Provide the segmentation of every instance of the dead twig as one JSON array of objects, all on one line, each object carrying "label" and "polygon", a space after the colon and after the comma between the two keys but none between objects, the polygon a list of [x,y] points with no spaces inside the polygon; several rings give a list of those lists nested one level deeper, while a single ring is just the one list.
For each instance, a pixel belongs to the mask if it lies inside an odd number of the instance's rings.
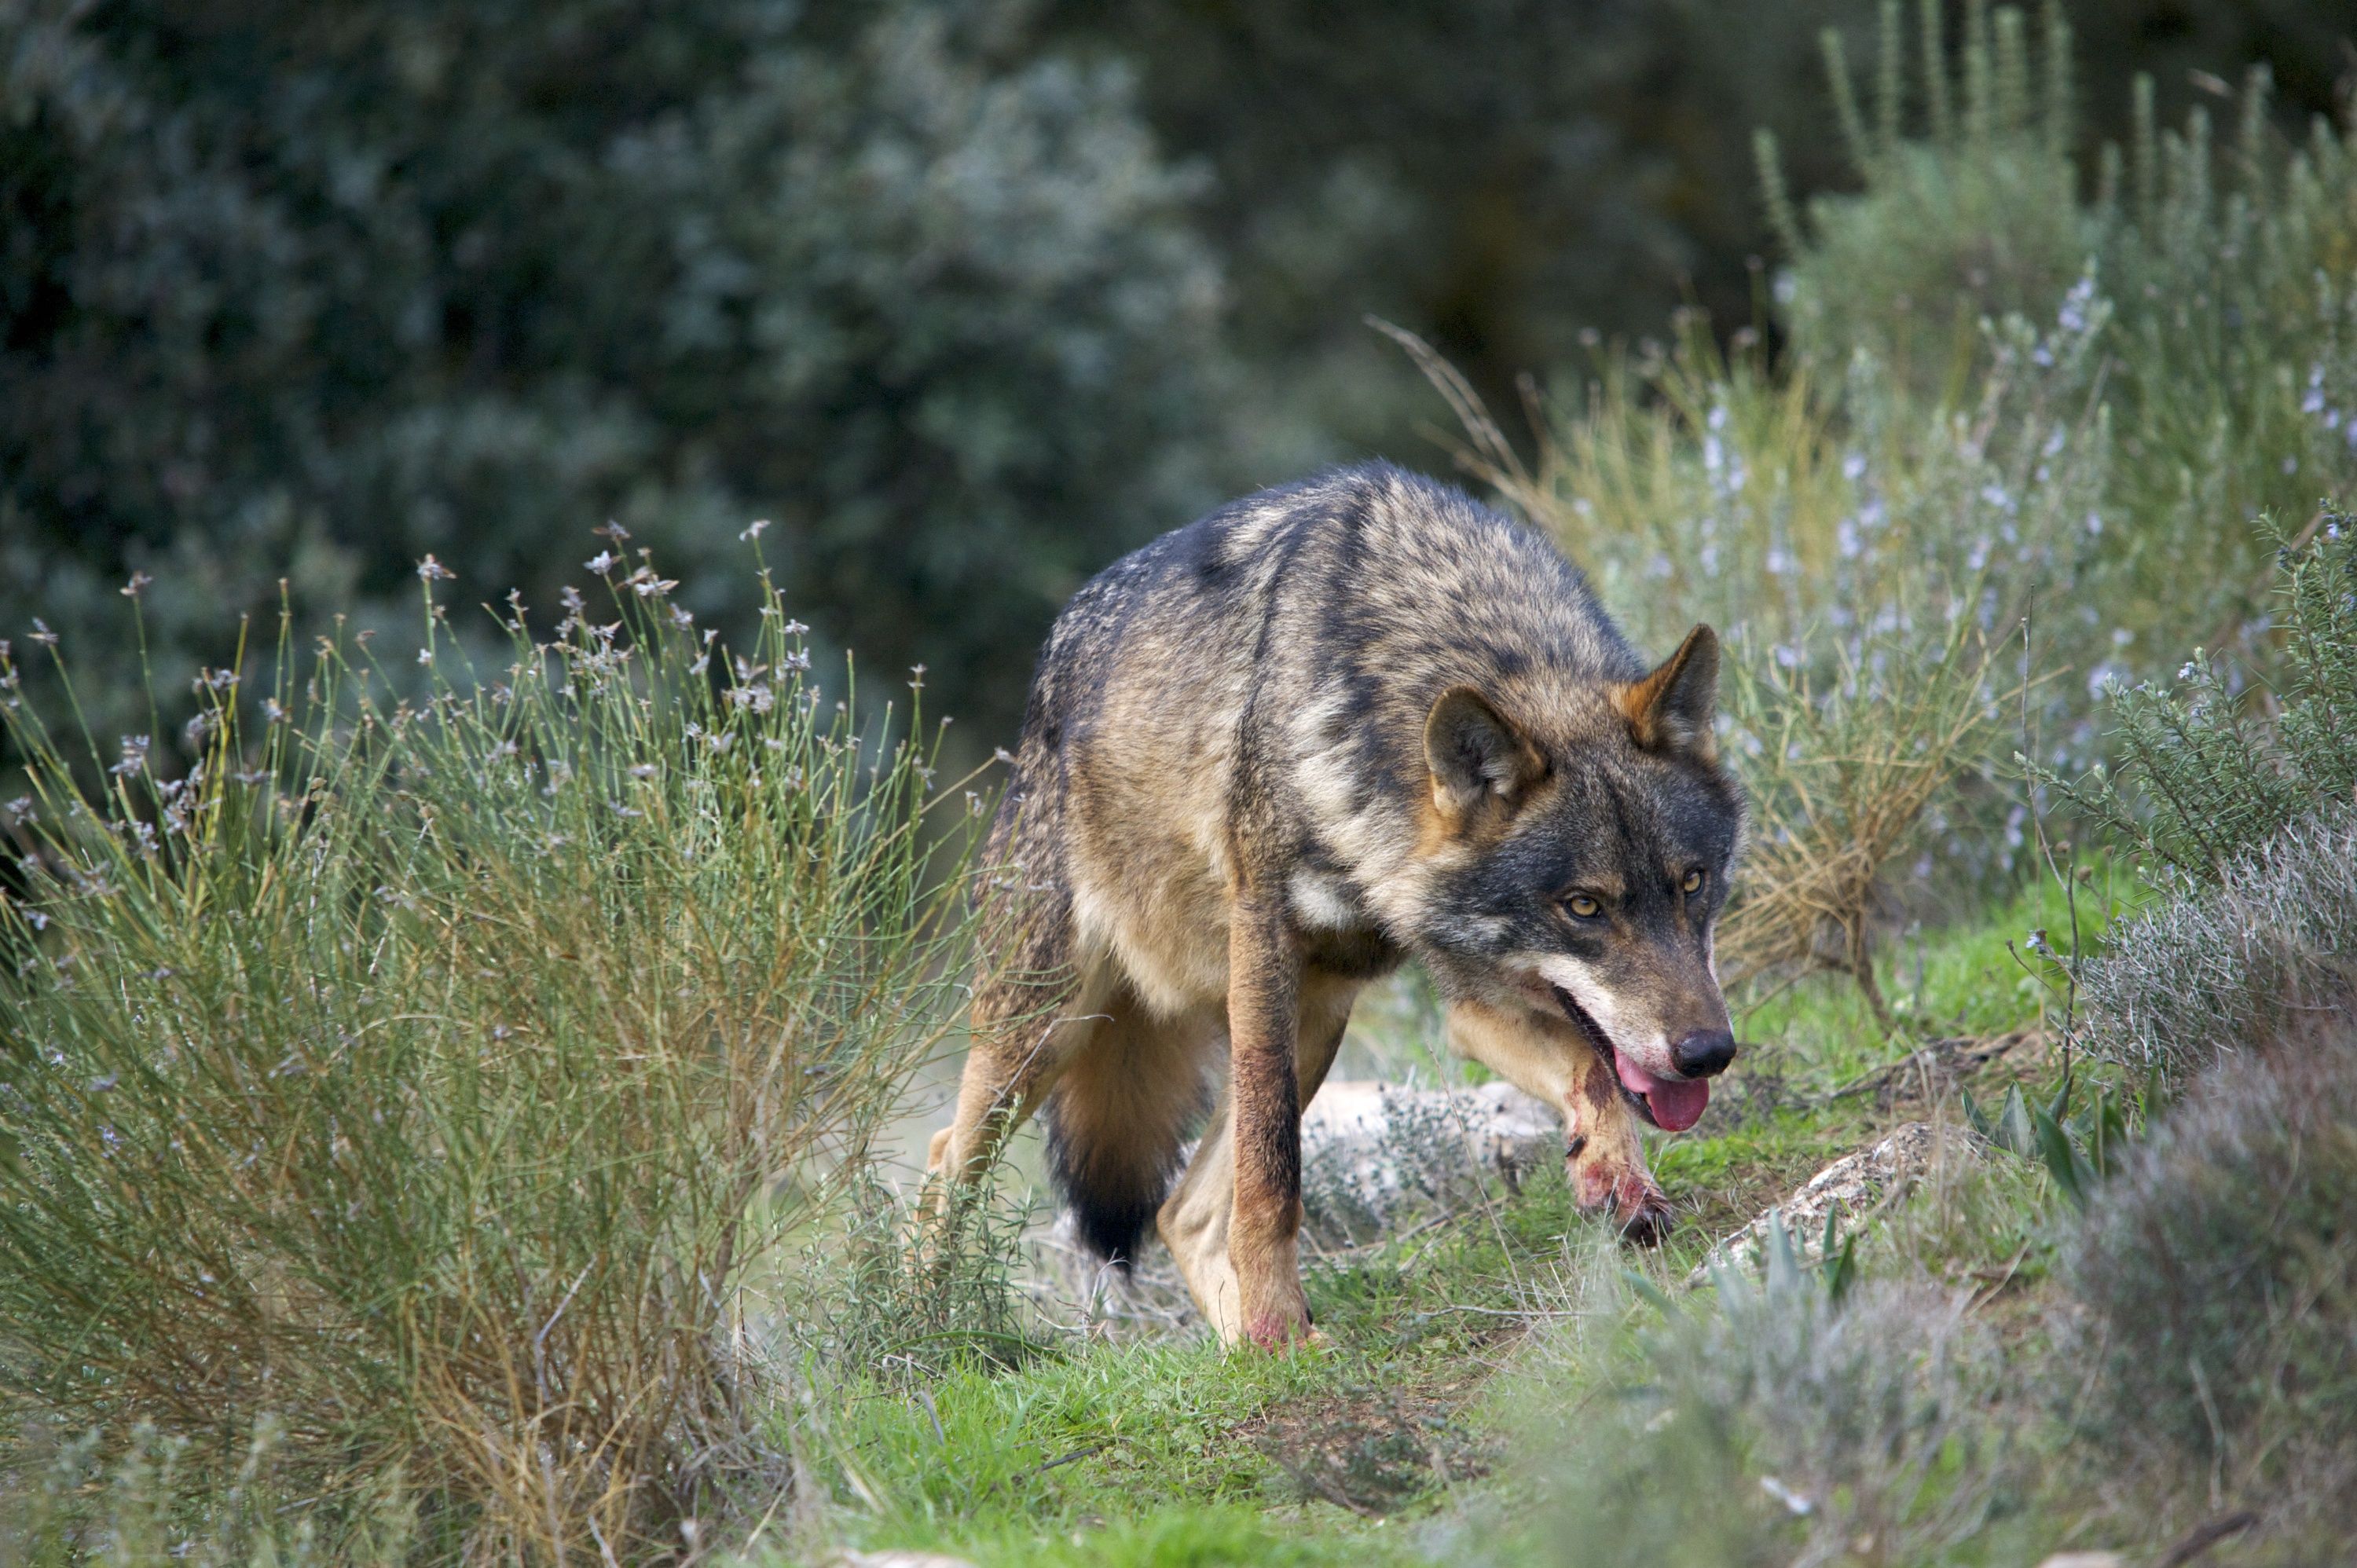
[{"label": "dead twig", "polygon": [[2177,1541],[2155,1562],[2155,1568],[2179,1568],[2203,1555],[2219,1543],[2256,1525],[2259,1521],[2256,1513],[2247,1509],[2239,1509],[2212,1519],[2198,1526]]}]

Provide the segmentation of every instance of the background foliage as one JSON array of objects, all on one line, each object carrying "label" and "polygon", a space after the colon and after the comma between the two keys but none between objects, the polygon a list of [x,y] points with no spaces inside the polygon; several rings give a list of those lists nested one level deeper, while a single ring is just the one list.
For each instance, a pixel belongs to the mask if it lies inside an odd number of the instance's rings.
[{"label": "background foliage", "polygon": [[[703,567],[751,519],[776,521],[783,592],[823,634],[892,668],[928,660],[943,710],[1003,733],[1046,620],[1088,571],[1224,494],[1370,449],[1415,458],[1428,405],[1361,317],[1375,312],[1420,332],[1501,407],[1517,375],[1577,360],[1586,333],[1649,335],[1681,299],[1706,306],[1717,330],[1784,328],[1762,299],[1772,242],[1749,163],[1753,127],[1776,131],[1797,191],[1855,181],[1820,82],[1817,31],[1832,24],[1867,59],[1876,18],[1865,0],[1760,9],[1714,0],[1565,7],[1512,0],[1349,7],[909,0],[850,8],[739,0],[681,10],[589,0],[313,7],[0,0],[0,629],[78,632],[91,674],[128,674],[102,608],[133,571],[153,574],[149,631],[167,676],[226,657],[227,610],[274,611],[282,577],[305,627],[336,608],[394,626],[405,573],[430,550],[460,574],[460,602],[517,587],[547,603],[608,518],[658,544],[696,609],[742,619],[752,598]],[[2333,108],[2343,27],[2323,5],[2087,0],[2071,16],[2100,73],[2041,156],[2091,188],[2095,137],[2130,129],[2129,68],[2155,68],[2163,119],[2205,91],[2188,72],[2270,63],[2280,124]]]}]

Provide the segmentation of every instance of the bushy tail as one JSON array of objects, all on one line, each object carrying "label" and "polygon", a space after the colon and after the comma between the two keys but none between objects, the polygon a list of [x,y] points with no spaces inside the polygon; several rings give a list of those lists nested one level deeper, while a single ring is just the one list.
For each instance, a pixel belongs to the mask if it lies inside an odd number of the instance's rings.
[{"label": "bushy tail", "polygon": [[1186,1140],[1206,1107],[1205,1086],[1200,1062],[1174,1041],[1157,1050],[1152,1041],[1114,1040],[1072,1064],[1055,1087],[1045,1111],[1052,1172],[1057,1187],[1072,1212],[1079,1237],[1089,1249],[1125,1271],[1131,1266],[1182,1163]]}]

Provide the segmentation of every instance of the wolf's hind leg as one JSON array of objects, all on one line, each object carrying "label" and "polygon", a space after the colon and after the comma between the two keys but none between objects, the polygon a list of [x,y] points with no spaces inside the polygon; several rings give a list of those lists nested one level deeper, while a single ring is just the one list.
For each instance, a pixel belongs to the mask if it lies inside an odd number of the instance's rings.
[{"label": "wolf's hind leg", "polygon": [[1098,1006],[1107,987],[1101,974],[1076,982],[1068,975],[1048,980],[1009,981],[987,975],[976,988],[970,1045],[952,1122],[933,1135],[929,1149],[928,1176],[938,1183],[971,1185],[985,1176],[1005,1139],[1027,1122],[1068,1064],[1082,1052],[1103,1021]]},{"label": "wolf's hind leg", "polygon": [[1560,1112],[1567,1140],[1566,1169],[1582,1211],[1611,1214],[1627,1240],[1650,1246],[1667,1234],[1672,1219],[1666,1198],[1646,1165],[1639,1119],[1624,1099],[1609,1059],[1569,1023],[1461,1003],[1450,1008],[1447,1034],[1452,1047]]},{"label": "wolf's hind leg", "polygon": [[[1231,1094],[1224,1094],[1179,1185],[1161,1208],[1157,1225],[1200,1311],[1224,1344],[1234,1345],[1247,1337],[1244,1296],[1230,1248],[1237,1186]],[[1306,976],[1299,991],[1297,1052],[1297,1105],[1306,1107],[1324,1080],[1345,1031],[1359,983],[1314,975]],[[1297,1177],[1282,1262],[1288,1280],[1298,1292],[1297,1239],[1300,1208]]]},{"label": "wolf's hind leg", "polygon": [[1208,1058],[1219,1042],[1221,1020],[1215,1006],[1174,1018],[1156,1018],[1126,986],[1121,986],[1107,1005],[1106,1015],[1082,1048],[1074,1052],[1045,1098],[1045,1113],[1056,1182],[1071,1209],[1082,1240],[1098,1255],[1125,1268],[1135,1261],[1138,1245],[1168,1192],[1184,1139],[1204,1109]]}]

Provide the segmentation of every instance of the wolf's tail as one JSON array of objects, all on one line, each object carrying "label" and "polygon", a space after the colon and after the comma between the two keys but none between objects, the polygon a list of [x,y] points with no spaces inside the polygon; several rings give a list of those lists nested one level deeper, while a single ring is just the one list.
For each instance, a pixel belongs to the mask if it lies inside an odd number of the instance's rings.
[{"label": "wolf's tail", "polygon": [[1071,1064],[1052,1090],[1045,1112],[1053,1176],[1072,1214],[1080,1238],[1092,1251],[1127,1270],[1181,1165],[1185,1141],[1205,1109],[1207,1096],[1201,1060],[1178,1039],[1115,1028],[1108,1038]]}]

